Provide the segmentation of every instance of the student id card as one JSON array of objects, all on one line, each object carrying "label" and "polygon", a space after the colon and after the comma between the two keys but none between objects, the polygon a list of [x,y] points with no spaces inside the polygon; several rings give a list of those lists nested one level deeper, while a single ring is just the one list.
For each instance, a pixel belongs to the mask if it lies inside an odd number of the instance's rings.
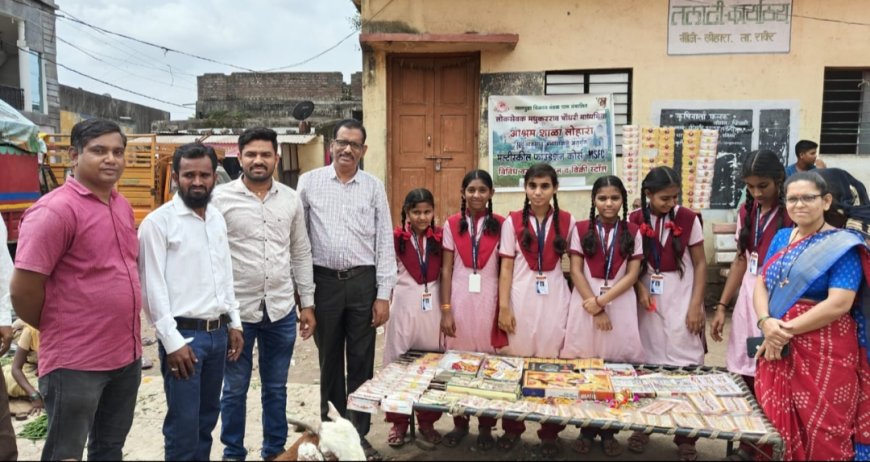
[{"label": "student id card", "polygon": [[481,293],[481,275],[478,273],[473,273],[469,275],[468,289],[470,293]]},{"label": "student id card", "polygon": [[752,274],[758,274],[758,269],[759,257],[758,253],[754,251],[750,253],[748,264],[748,271]]},{"label": "student id card", "polygon": [[422,311],[426,312],[432,310],[432,294],[430,293],[424,292],[422,295],[421,301],[421,305]]},{"label": "student id card", "polygon": [[606,286],[601,286],[599,290],[599,296],[602,296],[606,294],[611,288],[611,287],[604,285]]},{"label": "student id card", "polygon": [[548,282],[545,275],[536,275],[535,288],[537,295],[545,295],[549,294]]},{"label": "student id card", "polygon": [[664,295],[664,279],[663,275],[659,274],[653,274],[650,278],[650,282],[649,291],[651,295]]}]

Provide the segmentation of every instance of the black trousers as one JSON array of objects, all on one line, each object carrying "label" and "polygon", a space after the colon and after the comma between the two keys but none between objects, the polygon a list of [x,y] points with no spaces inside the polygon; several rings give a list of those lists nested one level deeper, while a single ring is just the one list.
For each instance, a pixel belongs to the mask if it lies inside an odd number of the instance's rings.
[{"label": "black trousers", "polygon": [[[370,414],[346,410],[347,396],[365,382],[373,377],[376,330],[372,326],[372,307],[377,295],[376,267],[362,267],[347,279],[340,279],[336,272],[314,267],[316,326],[314,336],[318,349],[321,375],[320,387],[321,395],[321,419],[327,420],[328,402],[332,402],[339,413],[353,423],[361,437],[365,437],[370,430]],[[348,373],[345,379],[345,367]]]},{"label": "black trousers", "polygon": [[88,461],[121,460],[126,439],[132,425],[141,377],[141,360],[137,359],[125,367],[108,371],[81,371],[66,369],[56,369],[39,378],[39,388],[45,399],[45,408],[48,418],[47,438],[42,453],[42,460],[60,460],[69,459],[82,460],[84,448],[87,441]]}]

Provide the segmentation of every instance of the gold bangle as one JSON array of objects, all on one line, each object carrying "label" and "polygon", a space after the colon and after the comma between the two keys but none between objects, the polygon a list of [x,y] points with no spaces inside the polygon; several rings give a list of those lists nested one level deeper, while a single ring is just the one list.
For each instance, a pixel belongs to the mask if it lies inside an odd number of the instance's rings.
[{"label": "gold bangle", "polygon": [[441,310],[444,311],[450,311],[452,307],[452,305],[450,304],[442,304],[441,306]]}]

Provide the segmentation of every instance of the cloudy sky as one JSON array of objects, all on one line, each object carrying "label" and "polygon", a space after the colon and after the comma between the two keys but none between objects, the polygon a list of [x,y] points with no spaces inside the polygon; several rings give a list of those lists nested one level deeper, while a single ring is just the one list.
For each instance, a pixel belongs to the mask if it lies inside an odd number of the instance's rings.
[{"label": "cloudy sky", "polygon": [[[148,2],[133,0],[58,0],[57,41],[59,64],[123,88],[171,103],[162,103],[100,83],[58,66],[59,83],[170,111],[173,119],[185,119],[193,115],[196,98],[196,76],[205,73],[245,72],[229,65],[258,70],[286,67],[285,71],[341,71],[348,82],[351,73],[361,70],[361,54],[357,34],[353,34],[332,50],[309,62],[291,67],[332,47],[353,32],[351,19],[357,11],[350,0],[175,0],[152,0]],[[165,47],[218,61],[223,64],[210,62],[153,47],[100,31],[61,16],[68,16],[98,27]]]}]

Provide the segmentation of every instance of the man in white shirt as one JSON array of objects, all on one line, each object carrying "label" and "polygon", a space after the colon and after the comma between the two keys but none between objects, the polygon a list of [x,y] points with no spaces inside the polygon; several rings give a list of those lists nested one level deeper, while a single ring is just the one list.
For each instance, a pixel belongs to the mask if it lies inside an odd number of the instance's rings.
[{"label": "man in white shirt", "polygon": [[288,427],[286,418],[287,380],[296,337],[297,317],[294,293],[298,290],[301,304],[299,308],[300,334],[304,340],[311,336],[315,327],[313,271],[311,249],[305,225],[304,209],[296,191],[272,179],[279,160],[277,133],[269,128],[253,128],[245,131],[238,139],[242,177],[216,189],[212,203],[213,208],[221,211],[227,224],[229,244],[232,254],[236,298],[239,302],[245,345],[239,361],[227,364],[221,401],[221,441],[225,446],[223,459],[245,459],[247,452],[244,443],[246,417],[246,400],[253,368],[253,351],[255,340],[258,346],[263,416],[263,442],[260,456],[267,461],[282,453],[288,436]]},{"label": "man in white shirt", "polygon": [[[13,264],[7,246],[7,229],[1,216],[0,219],[0,267],[0,356],[4,355],[10,347],[12,342],[11,313],[12,309],[9,294],[10,280],[13,269]],[[17,451],[16,438],[11,421],[11,416],[3,371],[0,365],[0,460],[8,460],[13,461],[17,460]]]},{"label": "man in white shirt", "polygon": [[139,265],[145,310],[156,329],[159,342],[159,352],[168,408],[163,427],[166,460],[209,460],[212,441],[211,434],[217,422],[220,406],[220,394],[226,361],[237,361],[244,346],[237,302],[233,290],[232,263],[226,235],[226,224],[220,212],[208,205],[216,179],[217,158],[213,149],[197,142],[178,147],[173,158],[173,177],[180,187],[172,200],[148,215],[139,227],[140,254]]}]

